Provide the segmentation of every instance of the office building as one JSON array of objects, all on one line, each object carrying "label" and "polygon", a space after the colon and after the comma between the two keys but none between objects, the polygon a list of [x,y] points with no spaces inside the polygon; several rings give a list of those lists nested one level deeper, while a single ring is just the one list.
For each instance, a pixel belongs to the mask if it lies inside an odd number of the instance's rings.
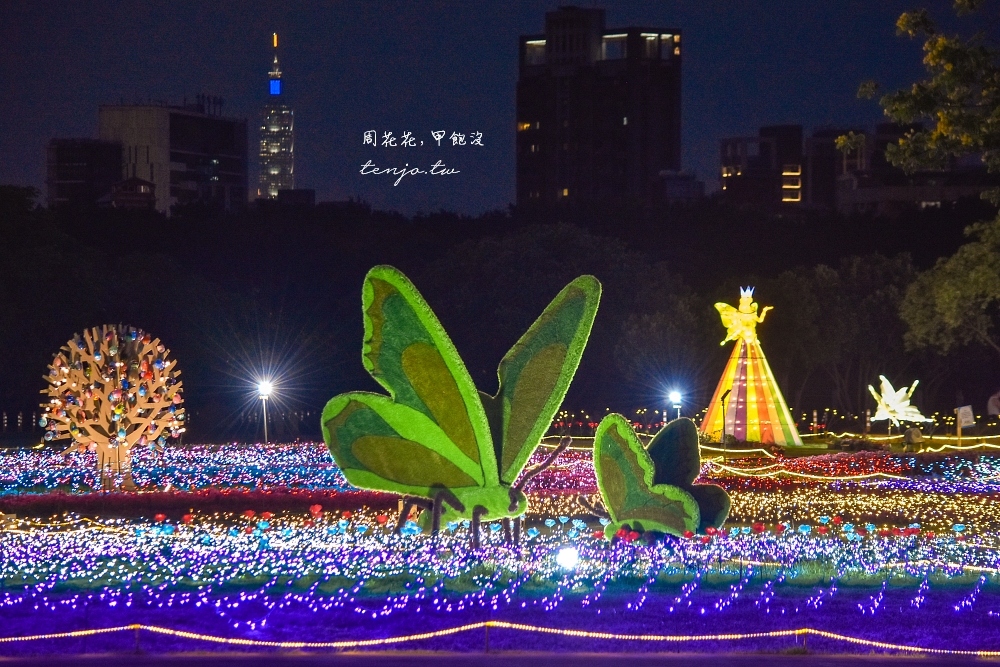
[{"label": "office building", "polygon": [[815,128],[811,136],[805,137],[802,125],[778,125],[759,128],[758,136],[725,138],[720,141],[721,187],[723,197],[734,205],[777,213],[806,208],[832,210],[836,207],[837,181],[843,174],[865,168],[866,156],[863,151],[842,152],[836,146],[837,137],[860,130],[826,127]]},{"label": "office building", "polygon": [[777,210],[781,208],[797,207],[803,204],[803,170],[804,160],[802,134],[802,125],[781,125],[760,128],[758,136],[726,138],[720,141],[721,185],[724,198],[736,205],[768,210]]},{"label": "office building", "polygon": [[864,133],[865,142],[864,159],[856,169],[845,172],[837,178],[836,209],[843,214],[872,214],[892,217],[909,210],[935,209],[950,206],[962,199],[978,198],[982,191],[1000,184],[1000,176],[989,174],[977,155],[966,161],[953,160],[945,168],[937,170],[923,170],[908,174],[891,164],[886,158],[887,147],[896,143],[908,132],[922,129],[920,125],[904,126],[892,123],[877,124],[874,133]]},{"label": "office building", "polygon": [[[941,170],[928,170],[907,174],[886,160],[886,149],[910,131],[920,127],[884,123],[876,126],[874,133],[830,127],[815,128],[810,137],[803,139],[803,128],[799,125],[761,127],[757,137],[724,138],[720,143],[721,183],[723,197],[734,205],[777,213],[788,212],[805,207],[851,214],[896,215],[904,211],[940,207],[953,204],[961,199],[977,197],[983,191],[1000,183],[1000,177],[988,174],[981,162],[960,163],[956,161]],[[863,146],[845,152],[836,148],[836,138],[850,133],[863,137]]]},{"label": "office building", "polygon": [[118,142],[79,138],[57,138],[49,141],[46,151],[47,172],[46,176],[47,202],[50,207],[79,206],[93,205],[111,191],[113,185],[122,179],[122,144]]},{"label": "office building", "polygon": [[852,132],[863,135],[863,130],[826,127],[815,128],[810,137],[804,139],[804,200],[809,206],[826,210],[834,210],[837,206],[837,187],[838,179],[845,174],[864,169],[867,159],[865,152],[860,150],[842,151],[836,147],[837,138]]},{"label": "office building", "polygon": [[156,211],[169,214],[172,206],[199,202],[228,211],[244,207],[247,201],[247,121],[221,116],[221,98],[199,95],[195,104],[181,106],[155,105],[117,105],[101,106],[99,113],[99,135],[102,140],[119,142],[122,146],[122,163],[120,180],[138,177],[155,185]]},{"label": "office building", "polygon": [[154,211],[156,206],[155,183],[136,177],[131,177],[112,185],[110,192],[98,201],[98,205],[119,209]]},{"label": "office building", "polygon": [[280,190],[295,190],[294,157],[294,111],[284,103],[281,72],[277,54],[278,38],[275,32],[272,43],[274,50],[272,67],[269,73],[268,86],[269,101],[263,108],[260,133],[259,171],[257,198],[277,199]]},{"label": "office building", "polygon": [[696,203],[705,197],[704,183],[696,178],[693,173],[685,172],[675,172],[667,170],[662,170],[659,175],[663,190],[663,203],[669,206],[688,206]]},{"label": "office building", "polygon": [[674,28],[634,27],[607,29],[603,9],[565,7],[546,13],[544,34],[520,36],[516,112],[516,185],[518,206],[582,205],[595,203],[632,202],[651,206],[661,203],[668,188],[661,182],[661,173],[675,174],[680,171],[681,85],[681,31]]}]

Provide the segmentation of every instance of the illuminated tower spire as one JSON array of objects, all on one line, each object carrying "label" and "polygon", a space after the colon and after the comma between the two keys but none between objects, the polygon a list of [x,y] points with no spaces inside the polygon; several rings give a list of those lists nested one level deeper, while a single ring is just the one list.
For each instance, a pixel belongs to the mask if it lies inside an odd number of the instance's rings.
[{"label": "illuminated tower spire", "polygon": [[294,189],[294,114],[292,109],[282,102],[282,74],[279,64],[277,51],[278,43],[277,33],[272,34],[273,62],[269,75],[269,94],[270,98],[263,108],[261,129],[259,163],[260,168],[257,198],[277,198],[279,190]]},{"label": "illuminated tower spire", "polygon": [[273,64],[269,74],[269,93],[273,96],[277,96],[281,94],[281,72],[277,53],[278,41],[278,37],[277,33],[273,33],[273,47],[274,51]]}]

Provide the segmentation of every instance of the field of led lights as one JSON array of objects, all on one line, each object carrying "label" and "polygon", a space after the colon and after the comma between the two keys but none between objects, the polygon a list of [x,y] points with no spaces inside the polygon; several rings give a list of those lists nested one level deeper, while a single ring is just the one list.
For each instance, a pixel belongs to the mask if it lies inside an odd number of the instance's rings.
[{"label": "field of led lights", "polygon": [[604,540],[602,522],[577,500],[597,491],[589,449],[572,447],[527,486],[529,506],[519,545],[505,541],[500,522],[483,523],[481,548],[471,549],[469,522],[448,522],[437,537],[422,528],[416,515],[397,530],[397,497],[350,489],[321,443],[264,446],[206,445],[139,454],[133,470],[141,493],[96,493],[92,465],[47,450],[0,455],[0,510],[5,513],[0,540],[0,620],[4,655],[129,650],[138,643],[146,651],[390,648],[447,650],[668,651],[780,651],[799,646],[826,652],[913,651],[1000,652],[1000,580],[998,576],[1000,457],[967,452],[924,455],[860,452],[788,459],[778,456],[715,458],[703,451],[702,479],[724,486],[732,496],[732,513],[723,528],[705,535],[651,540],[633,533]]}]

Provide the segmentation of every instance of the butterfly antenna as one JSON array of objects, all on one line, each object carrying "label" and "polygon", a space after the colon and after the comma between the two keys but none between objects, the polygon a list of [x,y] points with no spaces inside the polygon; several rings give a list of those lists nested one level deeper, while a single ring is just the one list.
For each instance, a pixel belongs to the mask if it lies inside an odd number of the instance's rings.
[{"label": "butterfly antenna", "polygon": [[589,495],[579,495],[577,498],[577,502],[589,512],[601,518],[610,519],[610,516],[604,507],[596,502],[592,502]]},{"label": "butterfly antenna", "polygon": [[560,454],[568,448],[572,442],[572,437],[567,435],[562,437],[559,444],[551,454],[540,464],[526,471],[519,481],[512,489],[518,491],[522,490],[527,483],[536,475],[544,470],[553,464]]}]

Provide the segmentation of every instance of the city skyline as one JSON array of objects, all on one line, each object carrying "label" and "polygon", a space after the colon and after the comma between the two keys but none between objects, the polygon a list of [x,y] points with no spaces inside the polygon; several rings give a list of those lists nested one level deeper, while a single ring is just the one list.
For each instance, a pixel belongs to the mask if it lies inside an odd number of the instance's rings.
[{"label": "city skyline", "polygon": [[[20,131],[4,133],[0,147],[9,158],[0,169],[0,182],[45,187],[45,145],[53,137],[92,137],[99,105],[157,99],[175,105],[202,92],[227,99],[223,115],[255,119],[267,96],[259,77],[273,55],[264,46],[274,31],[283,36],[282,69],[297,83],[288,95],[301,121],[295,185],[316,190],[318,200],[361,198],[375,206],[410,213],[446,209],[471,214],[505,207],[514,201],[515,86],[518,73],[518,37],[542,31],[545,14],[559,3],[531,2],[470,6],[446,2],[406,5],[391,13],[361,2],[326,5],[306,3],[275,10],[252,3],[235,8],[203,8],[190,3],[154,4],[140,9],[109,1],[58,8],[35,6],[3,8],[3,75],[7,119]],[[874,78],[891,90],[919,77],[919,43],[895,37],[894,19],[909,6],[896,1],[871,7],[856,2],[815,11],[773,3],[728,4],[724,15],[695,3],[628,2],[605,6],[609,26],[674,25],[685,32],[682,86],[682,169],[695,172],[712,191],[718,187],[718,147],[720,138],[748,134],[763,125],[789,123],[806,125],[870,126],[882,119],[877,104],[855,98],[858,83]],[[461,172],[446,179],[411,178],[394,187],[391,180],[360,175],[360,166],[370,159],[381,167],[400,167],[412,161],[426,168],[438,160]],[[362,145],[364,131],[412,132],[426,144],[407,153]],[[432,130],[483,135],[483,146],[432,146]]]}]

